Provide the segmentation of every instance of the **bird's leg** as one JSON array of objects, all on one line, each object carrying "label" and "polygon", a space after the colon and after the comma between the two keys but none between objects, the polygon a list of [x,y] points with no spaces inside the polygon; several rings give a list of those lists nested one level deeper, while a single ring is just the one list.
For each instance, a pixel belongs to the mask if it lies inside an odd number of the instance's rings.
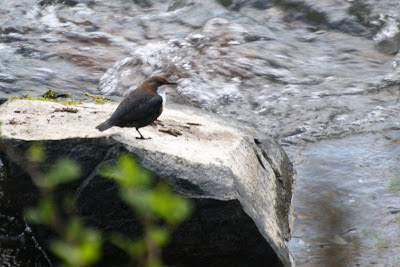
[{"label": "bird's leg", "polygon": [[140,132],[138,128],[135,128],[140,135],[140,137],[136,137],[136,139],[145,139],[141,133]]},{"label": "bird's leg", "polygon": [[150,137],[148,138],[144,138],[143,136],[140,132],[138,128],[136,128],[137,131],[140,135],[140,137],[136,137],[136,139],[152,139]]}]

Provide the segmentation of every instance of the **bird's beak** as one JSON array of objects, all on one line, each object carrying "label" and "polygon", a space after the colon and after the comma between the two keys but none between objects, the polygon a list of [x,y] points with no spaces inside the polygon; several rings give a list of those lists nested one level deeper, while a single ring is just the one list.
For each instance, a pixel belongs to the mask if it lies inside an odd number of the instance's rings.
[{"label": "bird's beak", "polygon": [[177,83],[175,82],[168,82],[168,85],[177,85]]}]

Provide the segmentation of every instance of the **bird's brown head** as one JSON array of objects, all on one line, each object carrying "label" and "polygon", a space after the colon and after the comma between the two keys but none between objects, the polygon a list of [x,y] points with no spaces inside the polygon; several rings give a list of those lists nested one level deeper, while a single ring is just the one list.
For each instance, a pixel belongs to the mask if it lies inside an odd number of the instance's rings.
[{"label": "bird's brown head", "polygon": [[156,92],[158,87],[164,85],[174,85],[178,84],[174,82],[170,82],[163,76],[153,76],[143,82],[142,86],[143,88],[143,86],[152,90]]}]

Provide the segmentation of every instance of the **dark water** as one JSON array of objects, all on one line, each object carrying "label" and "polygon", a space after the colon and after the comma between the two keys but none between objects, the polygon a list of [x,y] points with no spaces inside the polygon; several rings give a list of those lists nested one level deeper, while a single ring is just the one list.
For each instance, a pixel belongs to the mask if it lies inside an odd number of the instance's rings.
[{"label": "dark water", "polygon": [[400,187],[399,155],[400,103],[400,55],[400,3],[391,0],[339,1],[320,0],[226,1],[205,0],[147,1],[110,0],[92,1],[68,1],[64,4],[53,4],[49,1],[19,0],[0,0],[0,98],[15,95],[39,95],[50,89],[60,92],[89,93],[123,95],[133,89],[145,78],[154,74],[164,74],[179,82],[178,88],[166,92],[170,101],[192,105],[247,122],[257,128],[278,138],[294,162],[297,171],[293,207],[293,240],[288,244],[299,266],[326,264],[331,259],[337,259],[339,264],[399,266],[400,246],[395,242],[400,224],[398,216]]},{"label": "dark water", "polygon": [[293,236],[289,246],[299,266],[308,266],[322,264],[332,266],[373,266],[397,266],[400,261],[399,247],[398,242],[400,238],[400,199],[399,195],[400,187],[400,130],[386,132],[382,134],[371,134],[321,142],[309,145],[298,154],[299,163],[297,167],[296,183],[293,202]]}]

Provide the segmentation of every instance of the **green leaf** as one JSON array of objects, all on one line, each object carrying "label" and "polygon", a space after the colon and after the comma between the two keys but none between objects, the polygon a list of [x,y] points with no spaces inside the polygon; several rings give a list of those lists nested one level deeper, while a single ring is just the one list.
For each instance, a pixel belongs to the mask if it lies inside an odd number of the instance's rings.
[{"label": "green leaf", "polygon": [[132,187],[128,187],[130,188],[121,188],[120,191],[120,196],[122,200],[126,203],[134,210],[140,214],[140,215],[149,217],[150,216],[152,211],[148,201],[148,195],[147,197],[148,191],[145,189],[141,190],[138,188]]},{"label": "green leaf", "polygon": [[80,239],[81,237],[82,232],[84,231],[80,221],[76,218],[71,218],[68,223],[65,233],[65,240],[67,241],[74,242]]},{"label": "green leaf", "polygon": [[36,162],[38,163],[43,162],[43,161],[45,158],[45,151],[43,145],[39,142],[33,142],[29,147],[27,153],[28,160],[32,162]]},{"label": "green leaf", "polygon": [[53,188],[59,184],[69,182],[79,178],[81,172],[80,167],[75,161],[65,158],[57,161],[43,177],[35,179],[35,183],[40,187],[49,189]]},{"label": "green leaf", "polygon": [[149,172],[138,165],[135,160],[131,155],[125,154],[121,154],[117,159],[117,165],[115,166],[105,165],[99,168],[99,174],[104,177],[111,179],[115,181],[122,187],[129,187],[139,185],[146,186],[150,184],[151,180],[151,176]]},{"label": "green leaf", "polygon": [[86,229],[84,233],[85,239],[80,245],[80,253],[82,257],[85,261],[87,263],[91,263],[95,262],[100,258],[101,252],[101,237],[100,233],[94,230],[90,229]]},{"label": "green leaf", "polygon": [[39,224],[49,225],[53,225],[55,221],[54,215],[55,213],[55,208],[53,202],[48,198],[44,198],[40,199],[37,207],[27,209],[25,212],[25,216],[29,222]]},{"label": "green leaf", "polygon": [[149,185],[151,181],[151,176],[149,172],[139,166],[136,161],[131,155],[123,154],[119,156],[117,161],[118,165],[122,170],[124,185],[124,186]]},{"label": "green leaf", "polygon": [[161,260],[157,258],[149,258],[145,265],[147,267],[160,267],[164,266]]},{"label": "green leaf", "polygon": [[104,177],[109,179],[114,180],[117,182],[120,182],[120,177],[122,177],[122,170],[115,166],[107,165],[103,165],[99,168],[98,172],[100,175]]},{"label": "green leaf", "polygon": [[152,226],[147,229],[147,234],[150,238],[154,242],[159,246],[163,246],[164,245],[169,241],[170,233],[165,229],[161,227],[153,226]]},{"label": "green leaf", "polygon": [[110,242],[116,246],[123,250],[129,255],[137,257],[144,254],[146,250],[146,246],[144,242],[144,240],[140,239],[135,241],[130,239],[130,238],[125,236],[120,233],[114,232],[116,233],[112,233],[109,237]]},{"label": "green leaf", "polygon": [[60,258],[70,266],[83,266],[91,264],[97,262],[101,255],[101,234],[97,231],[93,229],[88,228],[84,228],[76,219],[68,224],[67,234],[70,237],[65,240],[55,240],[50,243],[50,247],[54,254]]},{"label": "green leaf", "polygon": [[156,187],[149,192],[148,197],[148,201],[151,209],[161,217],[166,220],[170,223],[174,224],[179,223],[185,219],[189,215],[191,211],[191,206],[190,202],[186,199],[182,197],[177,193],[171,191],[168,185],[164,183],[159,183]]}]

